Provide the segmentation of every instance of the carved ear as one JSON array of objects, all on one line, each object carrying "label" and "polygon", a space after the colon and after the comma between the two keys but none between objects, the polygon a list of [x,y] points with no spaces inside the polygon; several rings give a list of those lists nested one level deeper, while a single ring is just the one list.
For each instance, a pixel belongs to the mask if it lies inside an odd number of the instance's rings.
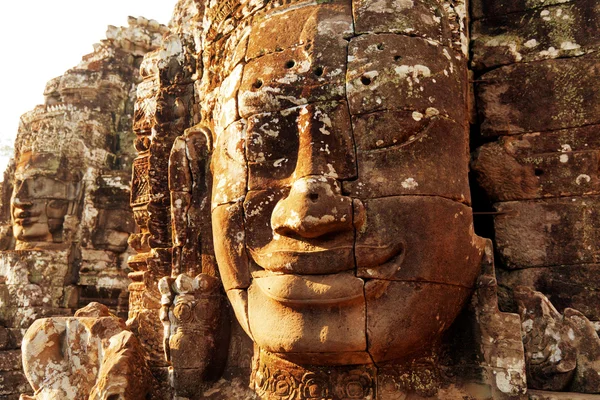
[{"label": "carved ear", "polygon": [[207,127],[198,125],[186,130],[184,134],[176,139],[172,148],[169,161],[169,186],[171,197],[171,212],[173,251],[173,258],[172,271],[173,276],[185,273],[191,277],[204,273],[213,276],[217,276],[212,237],[212,231],[210,210],[212,183],[212,176],[210,172],[210,159],[212,152],[212,133]]}]

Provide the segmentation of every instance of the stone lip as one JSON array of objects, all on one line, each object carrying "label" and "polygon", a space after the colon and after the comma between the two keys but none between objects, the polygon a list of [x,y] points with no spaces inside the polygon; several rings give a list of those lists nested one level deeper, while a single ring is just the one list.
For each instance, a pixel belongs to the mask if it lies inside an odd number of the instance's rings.
[{"label": "stone lip", "polygon": [[[317,249],[308,251],[285,249],[277,249],[278,243],[272,243],[259,250],[250,249],[251,256],[257,264],[266,270],[285,273],[308,274],[313,273],[315,264],[319,265],[318,273],[335,273],[355,269],[352,245],[343,245],[329,248]],[[330,262],[323,262],[326,258]]]},{"label": "stone lip", "polygon": [[276,301],[289,305],[295,305],[326,306],[334,304],[338,305],[352,302],[364,297],[364,281],[350,272],[342,272],[342,273],[326,275],[274,275],[266,277],[255,278],[254,282],[261,290],[265,295]]},{"label": "stone lip", "polygon": [[[358,267],[364,269],[376,269],[398,258],[404,252],[405,244],[397,239],[391,238],[388,243],[381,245],[345,245],[339,242],[337,246],[327,247],[314,246],[312,250],[304,250],[285,248],[279,243],[273,242],[262,248],[249,250],[256,264],[267,271],[286,274],[290,273],[304,275],[334,274],[355,269],[353,253],[357,252],[363,255],[362,260]],[[328,259],[332,262],[323,262]],[[315,268],[316,264],[320,268]]]}]

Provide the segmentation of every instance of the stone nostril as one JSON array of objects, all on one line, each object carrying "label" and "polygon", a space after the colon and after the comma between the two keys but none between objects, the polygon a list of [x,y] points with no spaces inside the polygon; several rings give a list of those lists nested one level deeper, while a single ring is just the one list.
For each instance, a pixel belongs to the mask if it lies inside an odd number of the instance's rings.
[{"label": "stone nostril", "polygon": [[317,193],[311,193],[310,195],[309,193],[309,198],[312,202],[316,202],[318,200],[319,196]]}]

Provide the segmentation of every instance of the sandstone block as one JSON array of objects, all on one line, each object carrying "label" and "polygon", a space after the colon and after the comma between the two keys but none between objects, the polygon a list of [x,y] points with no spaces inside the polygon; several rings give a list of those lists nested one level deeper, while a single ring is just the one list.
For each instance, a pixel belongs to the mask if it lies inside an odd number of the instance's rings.
[{"label": "sandstone block", "polygon": [[538,8],[541,6],[550,6],[565,3],[565,0],[543,0],[533,3],[527,0],[473,0],[471,7],[471,12],[474,19],[479,19],[483,17],[490,17],[514,13],[521,12]]},{"label": "sandstone block", "polygon": [[496,204],[496,209],[500,214],[495,219],[496,245],[502,266],[509,269],[577,264],[598,262],[598,240],[599,230],[598,197],[566,197],[538,201],[508,202]]},{"label": "sandstone block", "polygon": [[366,34],[351,39],[348,50],[349,57],[346,88],[351,115],[363,114],[381,110],[407,110],[414,111],[413,118],[418,119],[429,113],[448,117],[463,125],[466,120],[466,60],[455,51],[419,38],[390,34]]},{"label": "sandstone block", "polygon": [[588,136],[597,132],[597,125],[577,129],[503,137],[499,141],[483,145],[476,152],[472,167],[476,173],[478,182],[492,201],[504,201],[597,194],[600,190],[600,178],[598,174],[600,153],[594,139],[588,140]]},{"label": "sandstone block", "polygon": [[473,56],[472,63],[475,69],[486,69],[518,62],[528,62],[563,57],[580,56],[597,50],[600,45],[600,39],[597,34],[600,29],[600,12],[595,1],[587,0],[531,9],[525,12],[519,12],[475,21],[472,26]]},{"label": "sandstone block", "polygon": [[391,33],[408,34],[437,42],[448,47],[452,46],[452,29],[448,14],[440,2],[433,0],[421,0],[413,2],[396,2],[391,0],[380,2],[369,0],[353,0],[353,12],[357,33]]},{"label": "sandstone block", "polygon": [[600,120],[600,94],[596,89],[600,80],[600,58],[596,53],[575,58],[550,60],[526,64],[521,63],[499,68],[482,75],[476,87],[476,92],[480,115],[481,131],[484,136],[510,135],[578,127],[585,125],[598,124]]},{"label": "sandstone block", "polygon": [[[464,127],[448,119],[435,116],[424,117],[418,121],[410,122],[399,122],[412,120],[410,112],[378,112],[366,115],[353,117],[357,145],[358,179],[343,183],[344,193],[361,198],[373,198],[398,195],[435,195],[470,204],[470,193],[467,179],[468,169],[468,143],[467,133]],[[395,120],[386,125],[381,121]]]},{"label": "sandstone block", "polygon": [[[250,36],[246,58],[249,60],[264,55],[308,44],[323,48],[325,54],[328,46],[333,46],[340,41],[353,35],[353,25],[350,0],[335,0],[330,2],[308,6],[288,9],[283,12],[264,12],[257,15],[253,22],[253,28]],[[329,63],[324,63],[329,67]]]}]

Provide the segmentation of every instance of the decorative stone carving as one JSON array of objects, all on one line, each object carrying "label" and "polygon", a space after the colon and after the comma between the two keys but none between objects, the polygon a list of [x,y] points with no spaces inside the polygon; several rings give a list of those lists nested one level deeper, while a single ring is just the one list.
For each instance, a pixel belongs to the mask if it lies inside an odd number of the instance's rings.
[{"label": "decorative stone carving", "polygon": [[37,320],[28,330],[23,340],[23,363],[25,374],[35,392],[33,396],[22,395],[21,400],[87,399],[106,400],[118,398],[125,399],[145,399],[151,388],[151,375],[146,364],[143,351],[137,339],[126,329],[124,321],[109,313],[108,308],[98,303],[93,303],[75,313],[75,317],[67,318],[51,318]]},{"label": "decorative stone carving", "polygon": [[229,326],[221,314],[225,305],[219,280],[207,274],[201,274],[194,278],[181,274],[176,279],[162,278],[159,283],[161,294],[161,317],[164,327],[164,346],[166,359],[172,366],[169,370],[171,384],[174,390],[175,396],[191,398],[219,378],[223,370],[229,342]]}]

